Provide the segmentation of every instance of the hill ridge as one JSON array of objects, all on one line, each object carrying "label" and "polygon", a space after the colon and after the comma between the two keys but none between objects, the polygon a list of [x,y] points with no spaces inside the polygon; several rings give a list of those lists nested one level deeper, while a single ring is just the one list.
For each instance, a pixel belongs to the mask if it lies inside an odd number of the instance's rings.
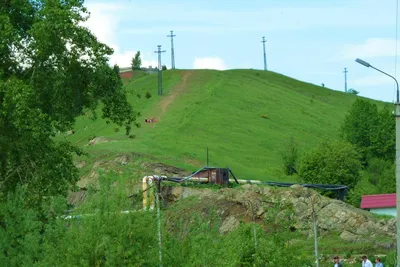
[{"label": "hill ridge", "polygon": [[[309,84],[274,72],[253,70],[229,70],[225,71],[203,70],[169,70],[163,72],[163,96],[157,96],[157,75],[145,75],[138,79],[130,80],[125,86],[130,93],[129,100],[135,109],[142,113],[139,122],[145,118],[157,116],[162,119],[153,124],[142,124],[141,128],[133,130],[133,138],[129,138],[113,124],[107,124],[101,119],[94,122],[83,116],[77,120],[75,134],[65,137],[83,146],[95,136],[101,136],[115,142],[101,143],[87,148],[94,156],[106,153],[116,153],[135,152],[157,157],[164,163],[192,171],[200,167],[200,163],[206,161],[206,149],[209,148],[210,165],[224,167],[228,165],[240,178],[273,181],[294,181],[292,177],[284,176],[282,169],[281,155],[284,151],[286,144],[291,137],[295,138],[301,152],[310,149],[325,137],[334,138],[338,137],[338,130],[349,108],[355,100],[357,96]],[[144,94],[149,91],[153,95],[149,99],[135,96]],[[383,106],[383,102],[369,100]]]}]

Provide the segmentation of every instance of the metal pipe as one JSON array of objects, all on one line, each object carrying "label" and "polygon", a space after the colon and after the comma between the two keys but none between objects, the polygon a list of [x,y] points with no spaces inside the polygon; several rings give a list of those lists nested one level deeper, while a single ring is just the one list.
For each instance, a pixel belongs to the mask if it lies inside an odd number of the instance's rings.
[{"label": "metal pipe", "polygon": [[[155,209],[154,208],[154,194],[150,194],[149,190],[150,191],[151,191],[149,185],[150,185],[151,187],[154,182],[155,177],[153,176],[145,176],[142,180],[143,199],[143,209],[145,210],[149,208],[151,210]],[[150,207],[148,203],[150,197]]]},{"label": "metal pipe", "polygon": [[316,267],[319,267],[319,262],[318,249],[318,245],[317,226],[317,216],[315,208],[316,199],[317,195],[314,195],[310,197],[311,203],[313,224],[314,238],[314,250],[316,261]]},{"label": "metal pipe", "polygon": [[264,183],[263,181],[255,180],[250,180],[236,179],[238,180],[232,179],[228,179],[230,180],[228,181],[233,183],[237,181],[240,184],[260,184]]}]

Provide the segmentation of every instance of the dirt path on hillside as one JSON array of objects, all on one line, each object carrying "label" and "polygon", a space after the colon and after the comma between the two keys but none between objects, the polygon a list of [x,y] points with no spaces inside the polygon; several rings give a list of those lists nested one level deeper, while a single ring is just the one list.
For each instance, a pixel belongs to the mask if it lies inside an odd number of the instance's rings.
[{"label": "dirt path on hillside", "polygon": [[178,95],[183,91],[186,86],[187,80],[192,74],[194,72],[190,71],[184,71],[182,75],[181,82],[180,82],[172,88],[170,94],[165,97],[165,98],[161,100],[159,104],[161,108],[160,114],[157,116],[159,120],[165,112],[166,112],[168,108],[173,102]]}]

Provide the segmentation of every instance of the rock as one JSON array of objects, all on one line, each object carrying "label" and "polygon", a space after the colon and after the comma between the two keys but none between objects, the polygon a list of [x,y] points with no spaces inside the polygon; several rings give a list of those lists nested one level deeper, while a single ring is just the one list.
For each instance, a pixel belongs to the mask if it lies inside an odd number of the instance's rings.
[{"label": "rock", "polygon": [[97,171],[92,171],[91,173],[81,178],[82,179],[78,181],[77,184],[78,185],[80,189],[87,189],[89,185],[95,186],[93,187],[97,189],[98,189],[99,185],[98,184],[98,179],[99,175]]},{"label": "rock", "polygon": [[[314,207],[317,213],[317,224],[319,231],[326,233],[339,231],[341,239],[352,242],[359,240],[371,239],[371,235],[388,240],[388,244],[391,244],[396,235],[396,218],[388,220],[379,219],[369,212],[361,209],[356,208],[342,201],[320,196],[312,189],[296,186],[289,188],[284,188],[266,187],[247,184],[238,188],[224,188],[217,191],[176,186],[163,189],[163,198],[167,201],[173,202],[178,201],[192,195],[197,195],[202,203],[202,205],[216,205],[222,209],[227,209],[223,212],[224,218],[220,231],[225,232],[235,228],[243,218],[247,221],[252,220],[252,216],[253,210],[257,220],[261,223],[268,214],[270,208],[277,204],[283,204],[283,207],[293,208],[295,213],[295,225],[296,229],[312,236],[311,204],[310,200],[313,196],[316,200]],[[281,214],[276,215],[277,219]]]},{"label": "rock", "polygon": [[219,229],[220,233],[224,234],[225,233],[230,232],[236,229],[239,225],[240,224],[238,220],[233,216],[228,216],[223,222]]},{"label": "rock", "polygon": [[346,241],[353,242],[358,240],[358,239],[357,235],[354,234],[350,232],[345,230],[346,231],[344,231],[340,234],[340,238],[341,238]]},{"label": "rock", "polygon": [[70,192],[67,199],[69,204],[76,205],[78,205],[84,201],[87,195],[87,191],[83,189],[80,190],[76,192]]},{"label": "rock", "polygon": [[114,160],[114,161],[122,165],[127,165],[130,161],[130,157],[126,156],[128,155],[123,155],[118,157]]},{"label": "rock", "polygon": [[81,161],[76,163],[75,162],[75,166],[79,169],[84,167],[85,165],[86,167],[86,162],[85,161]]},{"label": "rock", "polygon": [[109,142],[109,140],[103,137],[97,137],[93,138],[93,139],[89,141],[88,145],[93,145],[101,143]]}]

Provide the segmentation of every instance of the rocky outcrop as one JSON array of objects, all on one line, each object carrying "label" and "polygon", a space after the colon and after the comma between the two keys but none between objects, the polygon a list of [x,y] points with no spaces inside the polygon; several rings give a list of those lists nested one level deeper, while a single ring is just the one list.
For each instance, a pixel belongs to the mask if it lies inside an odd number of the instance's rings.
[{"label": "rocky outcrop", "polygon": [[109,140],[104,137],[103,137],[99,136],[101,137],[96,137],[89,141],[88,145],[94,145],[96,144],[109,142]]},{"label": "rocky outcrop", "polygon": [[[294,208],[296,216],[296,223],[295,228],[311,236],[313,228],[311,198],[315,199],[314,208],[317,214],[317,226],[320,234],[336,232],[343,240],[351,242],[380,239],[393,240],[381,245],[390,247],[395,239],[396,227],[396,218],[388,220],[379,218],[370,212],[356,208],[341,201],[322,196],[313,190],[299,186],[294,186],[290,188],[279,188],[251,185],[245,185],[234,189],[228,188],[224,188],[217,191],[195,189],[187,187],[164,187],[163,192],[163,197],[166,202],[171,203],[181,200],[193,195],[201,198],[200,203],[204,205],[207,203],[222,203],[226,202],[233,203],[237,205],[243,205],[250,203],[255,215],[256,219],[262,223],[263,217],[268,211],[268,205],[275,203],[286,204]],[[223,222],[221,232],[225,232],[235,228],[240,220],[238,212],[235,219],[233,213],[228,210]],[[223,208],[228,206],[219,204],[220,213],[224,214]]]}]

